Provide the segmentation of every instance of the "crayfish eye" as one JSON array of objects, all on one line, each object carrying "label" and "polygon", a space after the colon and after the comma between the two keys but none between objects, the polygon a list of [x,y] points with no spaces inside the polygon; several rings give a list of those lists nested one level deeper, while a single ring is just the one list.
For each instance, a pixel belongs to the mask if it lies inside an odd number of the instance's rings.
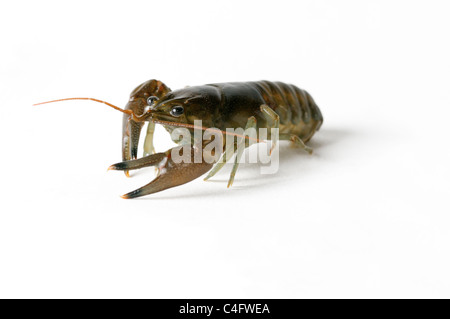
[{"label": "crayfish eye", "polygon": [[184,108],[181,106],[176,106],[172,107],[172,108],[170,112],[171,115],[176,117],[181,116],[184,112]]},{"label": "crayfish eye", "polygon": [[151,105],[155,104],[153,103],[159,99],[155,96],[150,96],[147,100],[148,107],[149,106],[153,106]]}]

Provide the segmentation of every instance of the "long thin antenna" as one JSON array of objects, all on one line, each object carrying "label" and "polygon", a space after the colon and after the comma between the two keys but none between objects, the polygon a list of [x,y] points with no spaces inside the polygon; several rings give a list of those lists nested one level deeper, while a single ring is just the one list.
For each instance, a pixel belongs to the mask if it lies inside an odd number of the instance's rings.
[{"label": "long thin antenna", "polygon": [[133,115],[134,113],[133,111],[129,110],[125,110],[110,103],[98,99],[85,97],[78,97],[74,98],[67,98],[54,100],[38,103],[32,105],[34,106],[51,103],[56,102],[66,101],[75,100],[89,100],[105,104],[121,112],[129,115]]},{"label": "long thin antenna", "polygon": [[[149,118],[149,121],[159,124],[178,127],[182,127],[194,129],[199,129],[205,131],[209,129],[213,131],[219,132],[223,134],[246,138],[247,139],[255,141],[259,143],[264,141],[257,138],[253,138],[249,136],[231,132],[224,131],[219,129],[203,127],[190,124],[186,123],[182,123],[159,120]],[[140,119],[143,115],[139,116],[137,115],[131,110],[126,110],[112,104],[108,102],[93,98],[83,97],[76,97],[74,98],[67,98],[54,100],[33,104],[33,106],[36,106],[50,103],[66,101],[77,100],[88,100],[96,102],[105,104],[123,113],[131,116],[134,120],[139,121],[143,121]]]}]

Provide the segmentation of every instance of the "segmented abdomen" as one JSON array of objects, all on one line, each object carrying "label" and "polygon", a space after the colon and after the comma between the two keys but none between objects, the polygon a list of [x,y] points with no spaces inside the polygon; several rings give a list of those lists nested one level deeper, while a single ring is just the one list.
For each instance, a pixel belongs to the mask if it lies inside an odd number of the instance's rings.
[{"label": "segmented abdomen", "polygon": [[280,134],[294,134],[299,136],[305,142],[309,140],[313,135],[319,129],[323,122],[323,117],[320,110],[309,93],[293,85],[280,82],[260,81],[251,83],[261,94],[267,105],[271,107],[280,117]]}]

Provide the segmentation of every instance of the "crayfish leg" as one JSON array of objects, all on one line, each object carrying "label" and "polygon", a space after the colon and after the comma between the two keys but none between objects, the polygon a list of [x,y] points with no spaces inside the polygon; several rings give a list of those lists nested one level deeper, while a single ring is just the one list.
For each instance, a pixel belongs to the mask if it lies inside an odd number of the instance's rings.
[{"label": "crayfish leg", "polygon": [[313,149],[310,147],[306,146],[300,137],[296,135],[292,134],[280,134],[279,139],[282,140],[287,140],[291,141],[294,145],[300,148],[305,151],[311,155],[313,153]]},{"label": "crayfish leg", "polygon": [[206,181],[215,175],[221,170],[228,161],[230,159],[231,159],[235,152],[236,148],[236,144],[234,143],[230,146],[228,146],[224,153],[223,153],[221,158],[216,164],[213,168],[204,179],[204,181]]},{"label": "crayfish leg", "polygon": [[146,138],[145,136],[144,149],[144,156],[150,155],[156,153],[153,142],[153,138],[155,130],[155,123],[151,122],[148,123]]},{"label": "crayfish leg", "polygon": [[[232,155],[236,154],[233,166],[229,179],[227,187],[231,187],[234,181],[235,176],[241,159],[246,146],[246,139],[242,137],[237,143],[233,143],[233,145],[228,146],[219,161],[213,168],[205,178],[205,181],[212,177],[226,164],[228,160],[232,158]],[[257,129],[257,123],[256,118],[252,116],[247,121],[246,125],[245,130],[253,128],[253,129]]]},{"label": "crayfish leg", "polygon": [[[241,159],[244,152],[246,143],[246,139],[245,138],[241,138],[238,143],[237,148],[236,155],[233,167],[230,176],[228,183],[227,188],[231,187],[234,181],[235,176]],[[246,130],[253,128],[256,129],[257,125],[257,123],[256,118],[252,116],[248,120],[245,129]]]},{"label": "crayfish leg", "polygon": [[[263,114],[267,121],[272,123],[271,128],[279,129],[279,122],[280,124],[279,116],[272,108],[267,105],[263,104],[260,108]],[[277,144],[277,140],[272,137],[274,136],[271,137],[272,145],[270,151],[270,155],[275,148]]]}]

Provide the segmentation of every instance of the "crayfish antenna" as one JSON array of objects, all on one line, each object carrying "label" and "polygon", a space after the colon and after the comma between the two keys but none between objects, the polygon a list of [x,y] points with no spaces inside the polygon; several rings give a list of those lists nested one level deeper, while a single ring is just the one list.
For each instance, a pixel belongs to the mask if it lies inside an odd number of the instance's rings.
[{"label": "crayfish antenna", "polygon": [[[79,100],[88,100],[100,103],[106,104],[112,108],[130,116],[134,121],[139,122],[143,122],[143,115],[137,116],[132,110],[128,109],[123,109],[108,102],[93,98],[83,97],[76,97],[74,98],[67,98],[54,100],[33,104],[33,106],[36,106],[51,103],[64,101]],[[184,127],[194,129],[207,130],[208,128],[186,123],[181,123],[152,119],[151,121],[157,124],[167,125],[171,126],[180,127]],[[217,131],[226,135],[231,135],[239,137],[243,137],[247,139],[252,140],[259,143],[264,141],[257,138],[253,138],[248,136],[243,135],[229,132],[217,129],[211,129]]]},{"label": "crayfish antenna", "polygon": [[136,116],[132,110],[126,110],[112,104],[108,102],[93,98],[85,97],[76,97],[74,98],[67,98],[54,100],[33,104],[33,106],[36,106],[50,103],[66,101],[77,100],[88,100],[96,102],[105,104],[116,110],[128,115],[133,116],[134,119]]}]

